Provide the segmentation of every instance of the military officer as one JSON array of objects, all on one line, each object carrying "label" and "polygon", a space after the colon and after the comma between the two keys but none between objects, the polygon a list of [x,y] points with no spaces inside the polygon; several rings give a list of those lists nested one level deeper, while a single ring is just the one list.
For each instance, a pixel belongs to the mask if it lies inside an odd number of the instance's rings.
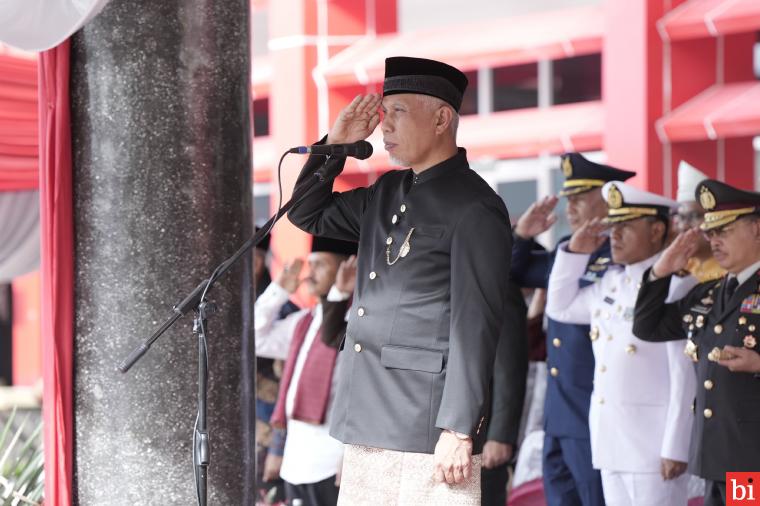
[{"label": "military officer", "polygon": [[699,230],[692,229],[679,235],[654,266],[644,274],[644,282],[636,304],[634,334],[647,341],[686,340],[685,352],[694,363],[698,387],[694,404],[695,420],[692,433],[689,466],[691,472],[707,480],[705,506],[726,505],[726,473],[734,471],[760,471],[760,433],[757,429],[760,418],[760,406],[758,402],[760,359],[758,344],[760,319],[760,194],[737,189],[715,180],[706,180],[698,185],[695,195],[705,212],[704,221],[700,228],[709,241],[714,257],[728,273],[722,278],[699,284],[677,303],[664,304],[668,288],[697,248]]},{"label": "military officer", "polygon": [[[544,412],[543,478],[545,498],[549,506],[596,506],[604,504],[600,472],[592,467],[588,422],[594,363],[588,325],[559,322],[549,317],[547,329],[547,365],[555,374],[548,376]],[[601,194],[601,185],[614,180],[628,180],[634,173],[589,161],[579,153],[568,153],[562,157],[561,165],[565,181],[560,196],[567,198],[567,217],[572,231],[577,230],[586,220],[607,215],[607,206]],[[519,219],[515,229],[512,271],[513,278],[523,287],[546,288],[556,252],[542,250],[533,237],[549,229],[556,219],[552,212],[558,201],[557,197],[548,197],[534,205]],[[591,256],[578,286],[583,287],[600,281],[611,262],[610,241],[605,241]]]},{"label": "military officer", "polygon": [[[340,239],[359,241],[357,282],[342,355],[346,354],[335,401],[331,434],[347,444],[342,477],[340,503],[349,505],[414,504],[480,504],[480,447],[485,434],[486,416],[495,352],[506,312],[511,234],[507,210],[501,198],[469,167],[465,150],[456,146],[458,114],[467,80],[462,72],[444,63],[418,58],[396,57],[387,59],[383,95],[358,96],[340,114],[325,140],[329,143],[349,143],[368,137],[380,122],[379,106],[383,114],[381,129],[385,148],[396,163],[410,168],[385,173],[371,186],[333,194],[331,184],[318,186],[288,213],[291,221],[303,230]],[[296,183],[300,184],[325,162],[329,171],[341,171],[345,159],[310,157]]]},{"label": "military officer", "polygon": [[[612,506],[685,506],[687,502],[687,477],[685,473],[691,423],[690,400],[694,394],[695,382],[689,371],[690,364],[678,345],[643,342],[632,334],[634,306],[642,273],[656,261],[666,242],[670,212],[677,206],[674,201],[619,182],[609,182],[601,189],[609,207],[605,220],[592,220],[575,231],[569,242],[559,247],[547,294],[547,314],[558,321],[592,325],[589,335],[595,359],[594,380],[589,419],[593,467],[601,470],[605,502]],[[599,283],[580,288],[578,282],[586,270],[589,255],[605,240],[601,233],[609,226],[613,266],[609,268]],[[683,292],[697,281],[681,285]],[[555,376],[562,373],[553,368],[550,373]]]}]

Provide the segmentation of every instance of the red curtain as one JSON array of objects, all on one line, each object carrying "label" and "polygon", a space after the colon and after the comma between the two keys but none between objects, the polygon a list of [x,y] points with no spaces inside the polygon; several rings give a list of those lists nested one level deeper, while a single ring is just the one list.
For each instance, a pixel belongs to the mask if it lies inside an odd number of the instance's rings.
[{"label": "red curtain", "polygon": [[10,50],[0,43],[0,191],[34,190],[38,187],[38,132],[37,59],[34,54]]},{"label": "red curtain", "polygon": [[43,400],[45,462],[45,506],[70,506],[72,498],[73,442],[73,380],[72,367],[73,345],[73,268],[74,264],[72,166],[69,96],[70,48],[68,39],[60,45],[41,54],[39,61],[39,182],[41,234],[41,323],[44,391]]}]

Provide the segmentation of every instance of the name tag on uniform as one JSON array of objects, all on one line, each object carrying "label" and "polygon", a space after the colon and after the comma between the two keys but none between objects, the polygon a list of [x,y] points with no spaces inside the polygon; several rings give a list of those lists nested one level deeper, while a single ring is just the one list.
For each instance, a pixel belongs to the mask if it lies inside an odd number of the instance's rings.
[{"label": "name tag on uniform", "polygon": [[608,296],[607,295],[604,299],[604,302],[608,304],[614,304],[615,300],[612,298]]},{"label": "name tag on uniform", "polygon": [[705,315],[709,314],[710,310],[710,308],[702,305],[696,305],[691,308],[691,311],[693,311],[697,313]]}]

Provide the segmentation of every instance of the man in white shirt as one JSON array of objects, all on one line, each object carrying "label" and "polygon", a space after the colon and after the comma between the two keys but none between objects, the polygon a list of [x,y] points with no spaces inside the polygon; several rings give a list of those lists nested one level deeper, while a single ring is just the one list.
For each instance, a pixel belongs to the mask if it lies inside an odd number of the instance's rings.
[{"label": "man in white shirt", "polygon": [[[550,278],[548,291],[547,314],[558,321],[591,325],[590,337],[596,364],[589,420],[593,466],[601,470],[604,496],[607,506],[685,506],[687,502],[687,478],[685,474],[689,445],[689,434],[693,418],[690,407],[695,391],[695,383],[689,359],[684,355],[680,344],[660,344],[644,342],[633,335],[632,330],[635,303],[642,275],[657,259],[665,244],[669,214],[676,206],[676,202],[618,182],[609,182],[601,189],[609,207],[607,219],[588,222],[575,232],[567,244],[560,246]],[[613,264],[599,283],[579,289],[578,280],[585,272],[589,254],[596,250],[604,239],[604,230],[609,226]],[[685,292],[697,283],[692,277],[678,287]],[[556,375],[563,373],[552,367],[549,374]]]},{"label": "man in white shirt", "polygon": [[342,463],[343,445],[329,435],[329,415],[333,392],[333,372],[337,364],[337,350],[326,345],[323,340],[329,340],[331,336],[321,336],[322,310],[321,302],[313,308],[301,310],[277,321],[279,308],[298,287],[304,281],[310,294],[321,299],[340,300],[347,299],[351,294],[339,292],[333,285],[341,263],[356,252],[356,243],[314,237],[308,260],[310,271],[306,279],[299,279],[302,263],[298,261],[286,266],[283,271],[256,301],[255,308],[256,350],[258,356],[286,360],[282,376],[281,388],[271,421],[274,427],[287,428],[282,456],[278,457],[275,448],[267,458],[265,477],[272,474],[281,462],[279,473],[284,481],[288,500],[301,499],[303,506],[332,506],[337,503],[338,489],[336,478]]}]

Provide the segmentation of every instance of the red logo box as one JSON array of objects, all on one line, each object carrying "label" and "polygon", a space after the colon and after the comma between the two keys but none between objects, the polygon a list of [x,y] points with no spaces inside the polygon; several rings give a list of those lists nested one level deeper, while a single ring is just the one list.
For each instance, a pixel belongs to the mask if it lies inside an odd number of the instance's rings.
[{"label": "red logo box", "polygon": [[760,472],[730,472],[726,474],[726,506],[760,506]]}]

